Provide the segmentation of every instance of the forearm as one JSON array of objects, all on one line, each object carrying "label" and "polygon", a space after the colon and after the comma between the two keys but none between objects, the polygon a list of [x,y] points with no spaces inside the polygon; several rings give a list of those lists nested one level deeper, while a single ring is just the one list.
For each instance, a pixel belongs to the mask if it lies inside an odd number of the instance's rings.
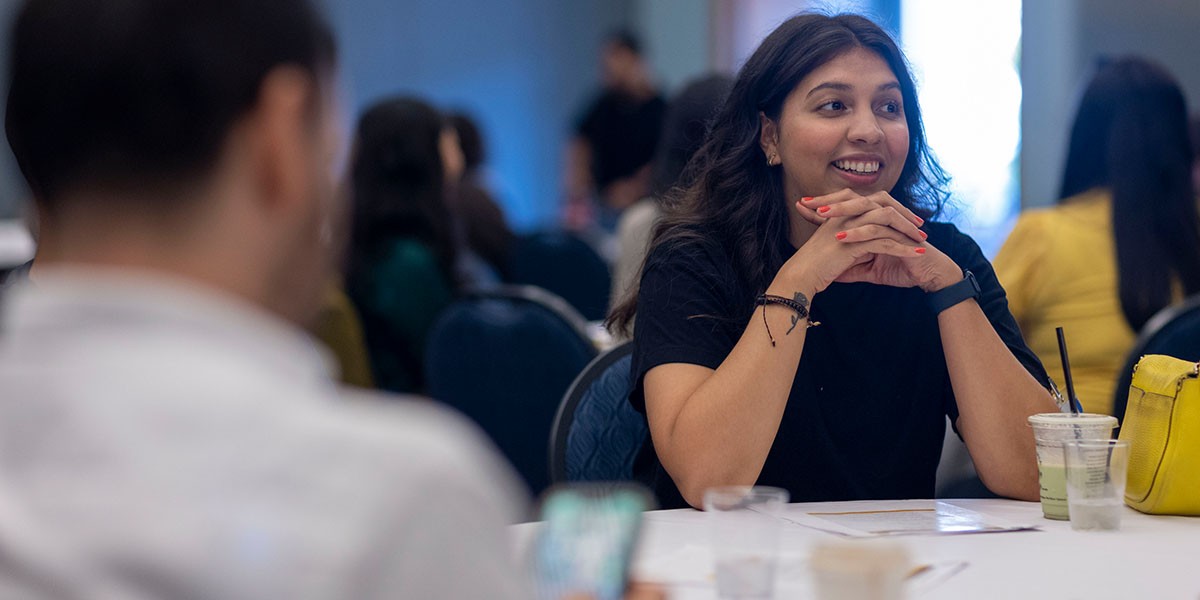
[{"label": "forearm", "polygon": [[1000,495],[1027,500],[1038,500],[1038,482],[1034,441],[1026,420],[1029,415],[1057,410],[1046,389],[1029,374],[1000,338],[975,300],[968,300],[943,311],[938,319],[945,358],[959,411],[958,424],[981,479],[989,489]]},{"label": "forearm", "polygon": [[[797,314],[787,307],[773,304],[765,306],[766,324],[762,306],[755,310],[738,342],[724,361],[687,397],[671,423],[657,430],[662,434],[654,437],[655,448],[664,466],[689,504],[700,507],[704,489],[721,485],[751,485],[756,482],[777,434],[789,397],[807,335],[807,319],[792,320]],[[795,292],[775,285],[768,293],[792,298]]]}]

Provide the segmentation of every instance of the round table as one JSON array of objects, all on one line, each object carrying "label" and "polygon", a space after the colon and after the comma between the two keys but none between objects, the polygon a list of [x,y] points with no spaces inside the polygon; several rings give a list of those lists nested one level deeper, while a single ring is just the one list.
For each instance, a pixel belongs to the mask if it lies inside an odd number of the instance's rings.
[{"label": "round table", "polygon": [[[1114,598],[1197,599],[1200,595],[1200,518],[1144,515],[1126,507],[1120,532],[1081,532],[1072,530],[1068,522],[1043,519],[1039,504],[1009,500],[939,500],[1002,521],[1034,525],[1034,530],[986,533],[901,535],[889,538],[907,547],[914,563],[930,567],[909,581],[909,598],[1051,598],[1056,600]],[[703,511],[685,509],[647,512],[633,567],[636,579],[663,583],[670,591],[670,597],[688,600],[717,598]],[[811,597],[812,579],[807,560],[815,544],[843,537],[780,518],[780,559],[776,582],[776,598]],[[818,511],[854,511],[873,506],[867,502],[788,504],[782,517]],[[513,526],[511,533],[518,552],[524,552],[538,525],[530,523]],[[911,501],[916,505],[929,505],[934,501]]]}]

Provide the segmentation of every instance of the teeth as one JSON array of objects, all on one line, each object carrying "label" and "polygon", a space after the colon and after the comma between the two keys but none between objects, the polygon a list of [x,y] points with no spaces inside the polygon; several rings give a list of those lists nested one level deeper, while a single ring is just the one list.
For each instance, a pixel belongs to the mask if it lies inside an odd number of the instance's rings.
[{"label": "teeth", "polygon": [[867,162],[839,160],[834,162],[835,166],[840,169],[865,174],[878,172],[879,167],[879,163],[874,161]]}]

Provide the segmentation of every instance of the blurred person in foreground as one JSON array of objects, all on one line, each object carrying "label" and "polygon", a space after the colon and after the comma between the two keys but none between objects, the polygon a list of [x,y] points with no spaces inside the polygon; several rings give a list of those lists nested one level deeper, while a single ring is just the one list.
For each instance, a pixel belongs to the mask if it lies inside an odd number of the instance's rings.
[{"label": "blurred person in foreground", "polygon": [[335,190],[340,142],[336,105],[334,44],[328,28],[306,0],[30,0],[20,7],[12,39],[6,130],[20,168],[52,226],[43,229],[34,285],[15,289],[5,307],[0,338],[0,498],[0,598],[527,598],[511,560],[505,526],[523,509],[510,471],[465,421],[425,402],[380,402],[334,387],[313,341],[298,327],[313,314],[336,256],[327,227],[340,207]]},{"label": "blurred person in foreground", "polygon": [[573,137],[568,146],[566,183],[567,187],[566,225],[570,229],[595,233],[611,232],[621,211],[646,195],[649,191],[650,165],[660,135],[666,104],[653,82],[643,58],[640,41],[628,32],[618,31],[608,36],[601,54],[603,88],[587,107],[576,124]]},{"label": "blurred person in foreground", "polygon": [[727,96],[733,81],[729,75],[710,75],[689,82],[670,103],[663,124],[663,128],[653,162],[651,194],[623,212],[617,226],[617,255],[613,267],[613,284],[610,306],[616,306],[635,285],[654,227],[662,213],[661,205],[670,190],[677,185],[685,187],[688,182],[681,179],[686,165],[704,141],[710,121]]},{"label": "blurred person in foreground", "polygon": [[1200,219],[1191,180],[1193,163],[1184,94],[1172,75],[1161,66],[1139,57],[1123,57],[1101,65],[1086,88],[1073,124],[1057,207],[1023,212],[995,260],[996,272],[1009,294],[1009,304],[1031,349],[1039,356],[1051,373],[1062,373],[1055,327],[1063,326],[1069,342],[1073,382],[1085,411],[1110,414],[1119,373],[1141,327],[1160,309],[1200,291]]},{"label": "blurred person in foreground", "polygon": [[927,147],[914,83],[901,51],[883,29],[861,16],[802,14],[786,21],[770,34],[745,63],[694,160],[691,184],[677,193],[657,228],[637,288],[609,316],[614,328],[626,331],[636,315],[632,405],[646,416],[651,436],[634,466],[636,477],[654,488],[663,507],[700,506],[707,487],[758,484],[786,488],[794,501],[932,498],[947,416],[966,442],[983,481],[996,494],[1031,501],[1040,497],[1035,450],[1026,417],[1055,410],[1041,365],[1023,342],[990,266],[975,242],[952,225],[932,221],[945,201],[944,180]]}]

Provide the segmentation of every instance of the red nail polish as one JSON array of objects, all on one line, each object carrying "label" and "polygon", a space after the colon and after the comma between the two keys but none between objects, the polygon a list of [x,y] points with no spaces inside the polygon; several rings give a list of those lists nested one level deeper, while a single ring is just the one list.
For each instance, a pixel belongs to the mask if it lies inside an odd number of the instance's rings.
[{"label": "red nail polish", "polygon": [[813,197],[802,197],[801,200],[801,202],[806,202],[804,203],[811,202],[813,199]]},{"label": "red nail polish", "polygon": [[928,238],[928,234],[922,231],[919,231],[920,234],[923,240]]},{"label": "red nail polish", "polygon": [[915,249],[915,252],[922,255],[926,253],[926,249],[924,248],[919,247]]},{"label": "red nail polish", "polygon": [[830,207],[828,206],[822,206],[817,209],[817,213],[823,214],[827,213],[830,209]]},{"label": "red nail polish", "polygon": [[835,237],[838,240],[842,240],[846,238],[847,237],[847,233],[843,231],[836,234]]},{"label": "red nail polish", "polygon": [[917,215],[918,226],[920,226],[924,224],[925,222],[925,220],[918,216]]}]

